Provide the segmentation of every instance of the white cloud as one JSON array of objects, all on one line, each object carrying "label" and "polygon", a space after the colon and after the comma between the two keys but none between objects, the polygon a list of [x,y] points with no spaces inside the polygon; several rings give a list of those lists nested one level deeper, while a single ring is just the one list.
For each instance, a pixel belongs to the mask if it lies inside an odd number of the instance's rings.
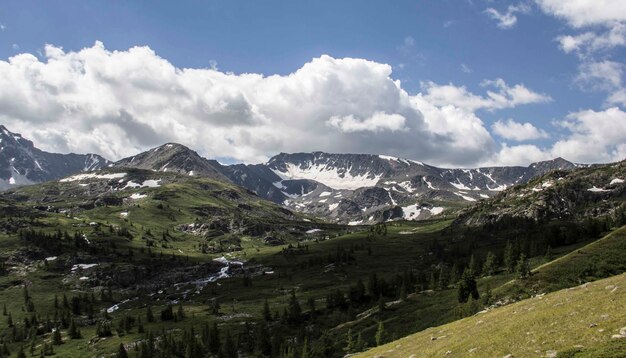
[{"label": "white cloud", "polygon": [[0,31],[5,31],[6,29],[6,25],[2,24],[1,22],[0,25]]},{"label": "white cloud", "polygon": [[465,86],[456,86],[452,84],[444,85],[439,85],[432,82],[423,83],[422,86],[425,91],[425,98],[431,102],[438,105],[443,105],[450,104],[473,112],[479,109],[493,110],[507,108],[512,108],[519,105],[535,103],[544,103],[552,101],[551,97],[545,94],[535,92],[520,84],[512,86],[507,85],[505,81],[501,79],[489,80],[481,82],[483,87],[495,89],[495,91],[487,90],[486,96],[476,95],[468,91]]},{"label": "white cloud", "polygon": [[497,21],[497,27],[504,29],[509,29],[515,26],[517,22],[517,16],[514,14],[518,13],[525,14],[530,12],[530,6],[524,3],[521,3],[517,5],[512,5],[508,6],[506,12],[501,12],[494,8],[488,8],[484,11],[488,16]]},{"label": "white cloud", "polygon": [[[455,165],[478,163],[489,155],[494,141],[478,118],[456,108],[431,105],[408,94],[392,76],[391,66],[361,59],[321,57],[312,60],[289,75],[232,74],[213,69],[177,68],[147,47],[134,47],[124,51],[109,51],[99,41],[94,46],[77,51],[65,51],[59,47],[46,45],[43,60],[29,54],[21,54],[0,62],[0,77],[6,85],[0,87],[0,121],[10,128],[34,139],[37,145],[51,151],[100,153],[111,159],[118,159],[169,141],[188,145],[208,157],[227,157],[248,162],[262,161],[280,151],[312,151],[384,153]],[[421,109],[428,108],[427,116]]]},{"label": "white cloud", "polygon": [[621,66],[616,66],[616,62],[610,60],[610,50],[626,46],[626,0],[572,0],[568,1],[556,0],[535,0],[539,6],[545,13],[564,20],[570,26],[578,30],[586,29],[586,31],[575,34],[562,35],[556,38],[561,49],[566,53],[575,53],[581,61],[579,68],[579,74],[575,77],[576,82],[593,90],[599,90],[608,92],[607,104],[624,104],[624,94],[626,90],[622,84],[621,77]]},{"label": "white cloud", "polygon": [[[234,74],[208,68],[177,68],[147,47],[135,47],[122,51],[109,51],[99,42],[93,46],[77,51],[65,51],[59,47],[46,45],[43,60],[30,54],[20,54],[0,62],[0,93],[0,122],[32,139],[45,150],[64,152],[96,152],[115,160],[170,141],[187,145],[208,157],[225,157],[248,162],[260,162],[279,152],[311,151],[381,153],[417,159],[443,166],[475,166],[498,158],[498,146],[475,111],[479,109],[493,110],[549,101],[550,97],[533,91],[520,84],[510,86],[500,79],[484,82],[485,94],[477,95],[462,87],[426,83],[424,93],[409,95],[393,77],[391,66],[362,59],[347,58],[337,59],[326,55],[313,59],[289,75]],[[588,115],[579,114],[566,119],[561,125],[572,134],[562,139],[559,151],[542,150],[545,155],[556,153],[572,154],[572,159],[587,157],[566,150],[568,141],[585,144],[584,133],[590,133]],[[594,146],[593,157],[600,162],[625,151],[615,143],[626,139],[609,137],[612,144]],[[617,133],[624,133],[622,116],[597,112],[598,121],[606,116]],[[594,134],[594,141],[599,143],[600,134]]]},{"label": "white cloud", "polygon": [[594,62],[585,62],[580,65],[579,72],[576,78],[576,81],[583,90],[600,90],[609,91],[621,88],[622,86],[622,77],[624,66],[624,64],[607,60]]},{"label": "white cloud", "polygon": [[472,71],[466,64],[462,63],[461,66],[461,71],[465,73],[471,73]]},{"label": "white cloud", "polygon": [[370,131],[371,132],[389,131],[393,132],[398,131],[405,131],[409,129],[405,126],[407,120],[404,116],[397,114],[388,114],[380,112],[375,112],[372,116],[363,120],[356,119],[353,115],[343,116],[332,116],[327,122],[328,125],[339,129],[345,133]]},{"label": "white cloud", "polygon": [[594,53],[600,51],[605,51],[617,47],[626,46],[626,25],[622,23],[611,24],[609,29],[602,32],[594,32],[590,31],[578,34],[579,35],[564,35],[557,37],[561,49],[567,53],[575,53],[583,59],[590,56]]},{"label": "white cloud", "polygon": [[542,10],[547,13],[565,20],[572,26],[578,28],[595,25],[604,25],[613,23],[626,21],[626,2],[622,0],[535,0]]},{"label": "white cloud", "polygon": [[519,123],[511,119],[504,121],[499,120],[492,125],[492,131],[503,138],[516,141],[523,141],[539,139],[548,137],[548,134],[543,130],[537,128],[530,123]]},{"label": "white cloud", "polygon": [[582,163],[617,162],[626,159],[626,112],[616,107],[600,111],[588,110],[572,113],[557,124],[570,133],[547,148],[541,148],[535,145],[520,145],[508,146],[505,142],[500,149],[487,163],[494,165],[527,165],[531,162],[551,159],[557,157],[562,157],[573,162]]},{"label": "white cloud", "polygon": [[491,160],[485,164],[489,166],[499,166],[503,165],[512,166],[527,166],[531,163],[546,160],[553,159],[548,152],[541,149],[535,145],[526,144],[510,146],[509,147],[505,142],[500,149]]},{"label": "white cloud", "polygon": [[573,113],[558,124],[571,132],[570,136],[555,143],[550,151],[554,155],[586,163],[601,161],[605,162],[623,160],[626,156],[626,112],[614,107],[601,111],[587,110]]}]

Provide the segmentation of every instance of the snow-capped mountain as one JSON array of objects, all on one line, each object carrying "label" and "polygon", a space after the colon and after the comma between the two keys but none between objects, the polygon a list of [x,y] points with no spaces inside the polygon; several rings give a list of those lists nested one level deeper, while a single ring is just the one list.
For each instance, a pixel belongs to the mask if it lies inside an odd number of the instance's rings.
[{"label": "snow-capped mountain", "polygon": [[550,161],[535,163],[527,167],[489,167],[473,169],[443,169],[412,160],[380,155],[358,154],[332,154],[320,152],[307,153],[280,154],[270,159],[266,164],[249,166],[243,165],[232,166],[229,178],[234,182],[256,192],[260,196],[285,205],[296,210],[339,221],[357,224],[396,218],[421,219],[440,214],[451,203],[467,203],[490,197],[514,184],[520,184],[554,169],[571,169],[577,166],[560,158]]},{"label": "snow-capped mountain", "polygon": [[110,164],[108,160],[96,154],[62,154],[45,152],[35,147],[30,140],[23,138],[20,134],[11,132],[4,126],[0,124],[0,190],[8,189],[16,186],[43,182],[60,178],[80,172],[95,170]]},{"label": "snow-capped mountain", "polygon": [[194,151],[180,144],[169,143],[112,163],[97,155],[57,154],[44,152],[34,147],[32,142],[0,126],[0,190],[14,186],[61,178],[83,171],[95,170],[105,166],[135,168],[212,178],[237,184],[255,193],[260,197],[283,205],[295,210],[338,222],[357,224],[377,222],[399,218],[418,220],[441,214],[448,208],[466,204],[490,197],[511,186],[521,184],[555,169],[571,169],[578,166],[561,158],[532,164],[527,167],[489,167],[473,169],[448,169],[431,166],[418,161],[381,155],[361,154],[332,154],[323,152],[278,154],[264,164],[247,165],[243,164],[223,165],[216,161],[204,158]]}]

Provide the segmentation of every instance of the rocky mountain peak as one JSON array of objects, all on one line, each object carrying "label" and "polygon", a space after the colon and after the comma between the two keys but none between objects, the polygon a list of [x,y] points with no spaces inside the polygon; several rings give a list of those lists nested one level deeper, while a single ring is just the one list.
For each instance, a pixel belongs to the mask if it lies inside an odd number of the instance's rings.
[{"label": "rocky mountain peak", "polygon": [[95,170],[110,165],[109,161],[96,154],[67,154],[49,153],[36,148],[31,140],[24,138],[21,134],[12,132],[3,125],[0,125],[0,190],[11,188],[16,186],[42,182],[57,179],[83,171]]},{"label": "rocky mountain peak", "polygon": [[225,169],[217,161],[204,158],[196,152],[181,144],[175,143],[166,143],[164,145],[150,149],[134,156],[125,158],[120,160],[113,165],[116,167],[130,167],[157,171],[172,172],[193,176],[199,176],[208,177],[221,180],[230,181],[223,173]]}]

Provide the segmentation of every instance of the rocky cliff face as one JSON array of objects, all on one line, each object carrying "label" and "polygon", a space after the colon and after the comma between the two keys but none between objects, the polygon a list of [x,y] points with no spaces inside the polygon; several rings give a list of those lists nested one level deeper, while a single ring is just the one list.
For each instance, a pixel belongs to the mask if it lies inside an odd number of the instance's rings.
[{"label": "rocky cliff face", "polygon": [[95,170],[110,165],[109,161],[96,154],[67,154],[49,153],[36,148],[30,140],[23,138],[20,134],[11,132],[5,127],[0,124],[0,191],[22,185],[44,182],[57,179],[80,172]]},{"label": "rocky cliff face", "polygon": [[520,219],[541,222],[556,220],[582,220],[607,215],[612,215],[626,204],[626,161],[605,165],[599,165],[567,171],[557,170],[533,179],[523,185],[517,186],[499,194],[493,198],[463,210],[455,223],[470,226],[479,226],[497,223],[509,219]]}]

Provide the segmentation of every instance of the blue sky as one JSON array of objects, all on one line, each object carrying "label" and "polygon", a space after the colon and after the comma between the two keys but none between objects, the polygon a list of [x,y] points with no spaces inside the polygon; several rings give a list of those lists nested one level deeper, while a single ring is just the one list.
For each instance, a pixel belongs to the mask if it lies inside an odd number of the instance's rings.
[{"label": "blue sky", "polygon": [[[619,159],[623,153],[623,136],[608,145],[598,145],[596,157],[577,152],[571,139],[588,131],[588,125],[610,108],[616,108],[615,121],[622,125],[624,100],[620,100],[623,89],[621,75],[625,57],[624,44],[619,42],[596,46],[579,41],[576,49],[565,51],[560,38],[590,33],[599,39],[612,30],[625,37],[623,8],[619,1],[602,0],[613,12],[595,14],[584,7],[572,9],[556,0],[518,1],[444,1],[186,1],[181,2],[115,1],[5,1],[0,4],[0,59],[7,62],[16,54],[31,53],[43,64],[47,61],[46,44],[63,49],[63,53],[77,53],[100,40],[107,51],[127,51],[134,46],[145,46],[176,68],[215,69],[225,72],[288,76],[321,55],[330,55],[333,59],[354,58],[391,66],[390,79],[402,81],[401,88],[411,96],[426,94],[425,82],[440,86],[451,84],[483,99],[495,87],[485,86],[485,81],[501,79],[510,87],[520,85],[544,98],[523,103],[495,106],[486,105],[464,110],[481,121],[490,138],[483,143],[487,154],[437,156],[434,149],[409,150],[406,145],[386,150],[386,135],[402,132],[402,128],[383,127],[370,133],[357,129],[336,128],[353,136],[346,140],[352,143],[369,138],[381,138],[375,149],[391,154],[450,165],[475,165],[508,162],[501,157],[508,154],[512,165],[562,154],[569,155],[569,160],[602,161]],[[69,151],[93,150],[112,157],[122,156],[150,145],[149,140],[131,145],[120,143],[93,143],[81,146],[69,140],[70,130],[45,133],[24,115],[0,112],[0,120],[32,137],[39,146],[52,150]],[[206,155],[233,161],[261,161],[273,151],[294,151],[298,146],[275,137],[276,146],[265,143],[255,146],[253,139],[238,143],[248,134],[242,133],[230,141],[233,146],[250,148],[235,154],[228,148],[203,145],[196,149]],[[509,119],[520,125],[526,123],[536,131],[521,141],[514,133],[503,136],[492,127],[497,120],[504,124]],[[158,125],[142,119],[138,109],[116,104],[134,119],[158,132]],[[382,107],[369,114],[354,115],[355,120],[364,123],[376,113],[405,112],[401,109]],[[440,110],[448,104],[461,108],[459,103],[445,95],[434,102]],[[341,147],[321,143],[322,150],[359,151],[363,146]],[[200,141],[186,136],[164,137],[197,147]],[[106,129],[87,124],[84,129],[86,135]],[[592,110],[593,119],[581,120],[579,113]],[[350,114],[342,107],[336,114],[346,119]],[[265,121],[272,110],[260,110]],[[102,150],[106,146],[122,146],[116,150]],[[565,142],[561,149],[554,149],[554,143]],[[520,147],[513,152],[501,151],[507,148]],[[530,149],[532,145],[533,155],[521,155]],[[450,141],[442,140],[441,147],[449,145]],[[313,149],[309,143],[302,150]]]}]

